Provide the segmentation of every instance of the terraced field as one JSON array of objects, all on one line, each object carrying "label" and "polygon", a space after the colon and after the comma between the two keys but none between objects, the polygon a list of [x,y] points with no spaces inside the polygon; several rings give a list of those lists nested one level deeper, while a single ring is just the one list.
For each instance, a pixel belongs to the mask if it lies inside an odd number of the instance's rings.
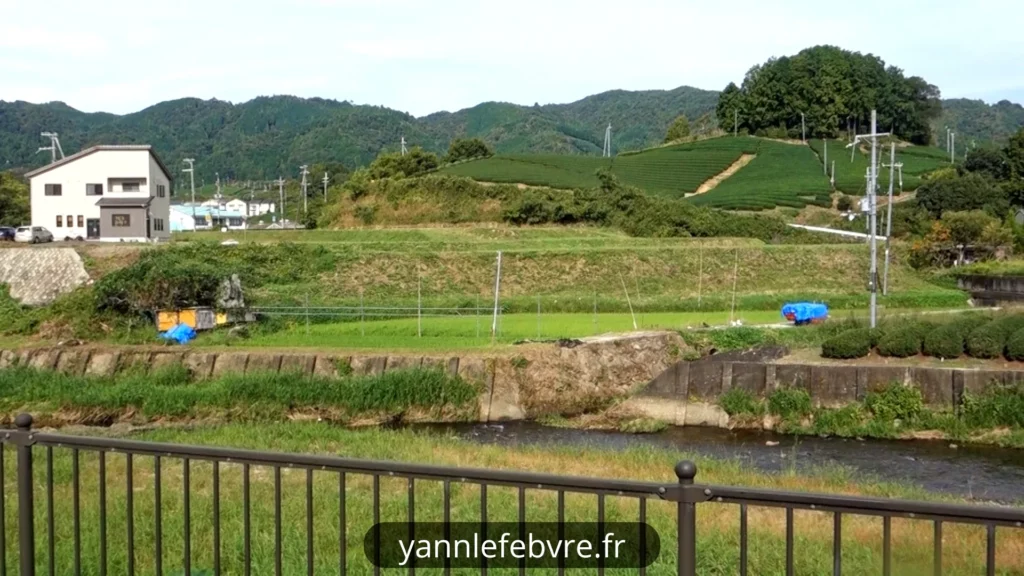
[{"label": "terraced field", "polygon": [[[836,189],[851,195],[863,195],[865,191],[865,175],[870,163],[869,154],[859,150],[851,154],[851,149],[845,147],[847,142],[840,140],[827,140],[829,167],[835,160]],[[922,175],[948,165],[948,153],[936,147],[910,146],[903,148],[896,147],[896,162],[903,162],[903,191],[914,191],[920,184]],[[808,143],[817,153],[819,158],[823,158],[825,145],[823,140],[813,140]],[[879,159],[882,164],[888,164],[890,160],[888,142],[879,148]],[[888,169],[883,167],[879,183],[883,191],[888,189]]]},{"label": "terraced field", "polygon": [[723,171],[744,154],[751,154],[757,149],[759,140],[751,138],[717,138],[698,142],[621,155],[612,159],[583,156],[553,155],[515,155],[499,156],[443,168],[443,172],[472,178],[481,181],[526,184],[559,188],[596,187],[599,183],[595,174],[598,169],[608,166],[622,182],[638,187],[652,194],[671,197],[679,197],[695,191],[704,182]]},{"label": "terraced field", "polygon": [[812,151],[806,146],[787,144],[766,140],[755,140],[758,144],[755,158],[749,164],[708,192],[689,199],[695,204],[727,209],[754,210],[771,209],[779,206],[799,208],[811,204],[822,206],[831,206],[830,185]]}]

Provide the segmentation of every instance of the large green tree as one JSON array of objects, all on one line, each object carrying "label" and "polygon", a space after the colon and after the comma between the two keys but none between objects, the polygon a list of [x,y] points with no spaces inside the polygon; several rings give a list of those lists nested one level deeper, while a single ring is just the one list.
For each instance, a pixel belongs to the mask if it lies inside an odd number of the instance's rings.
[{"label": "large green tree", "polygon": [[876,56],[846,51],[833,46],[818,46],[806,49],[791,57],[774,58],[753,67],[747,73],[740,88],[730,83],[723,92],[717,110],[719,125],[727,129],[733,125],[733,113],[738,110],[742,125],[755,134],[783,132],[791,136],[800,134],[802,113],[809,137],[835,137],[848,130],[868,125],[872,108],[877,110],[879,129],[892,131],[903,139],[926,145],[930,139],[930,122],[942,112],[938,89],[917,76],[907,78],[899,68],[888,66]]},{"label": "large green tree", "polygon": [[415,147],[406,154],[388,153],[379,155],[369,166],[369,174],[372,179],[413,177],[435,169],[440,165],[436,154],[423,151],[420,147]]},{"label": "large green tree", "polygon": [[664,140],[666,143],[682,139],[688,137],[690,134],[690,125],[686,115],[680,115],[671,124],[668,129]]},{"label": "large green tree", "polygon": [[935,179],[927,182],[917,190],[916,197],[918,204],[936,218],[941,217],[944,212],[977,210],[982,209],[997,217],[1001,217],[1007,212],[1009,205],[1006,191],[992,182],[989,178],[976,173],[969,173],[963,176],[957,176]]},{"label": "large green tree", "polygon": [[17,176],[8,172],[0,172],[0,225],[7,226],[17,226],[28,223],[30,219],[29,186]]}]

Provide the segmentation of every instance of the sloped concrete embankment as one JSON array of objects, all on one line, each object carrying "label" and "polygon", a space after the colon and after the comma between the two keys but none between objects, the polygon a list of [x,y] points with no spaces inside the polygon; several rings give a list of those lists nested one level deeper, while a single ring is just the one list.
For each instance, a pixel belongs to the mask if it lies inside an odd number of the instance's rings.
[{"label": "sloped concrete embankment", "polygon": [[185,366],[197,381],[229,374],[296,373],[311,377],[338,378],[346,374],[366,375],[413,368],[437,368],[477,384],[480,388],[478,419],[483,422],[532,418],[546,414],[572,415],[601,408],[628,396],[673,365],[683,344],[677,333],[654,332],[619,336],[599,337],[559,344],[536,344],[523,347],[511,356],[454,356],[310,354],[257,351],[207,352],[162,349],[66,347],[0,350],[0,370],[15,364],[76,375],[109,376],[122,372],[151,373],[169,366]]},{"label": "sloped concrete embankment", "polygon": [[8,284],[12,298],[27,306],[47,305],[59,296],[70,292],[90,280],[81,258],[75,250],[70,248],[22,248],[0,250],[0,284]]},{"label": "sloped concrete embankment", "polygon": [[965,394],[981,394],[990,383],[1024,384],[1024,370],[999,370],[897,366],[815,365],[763,362],[723,362],[706,359],[701,361],[676,363],[628,400],[623,407],[641,415],[662,420],[677,425],[706,425],[724,427],[729,425],[729,417],[717,404],[719,398],[732,388],[743,389],[755,397],[764,398],[780,387],[794,387],[806,390],[817,406],[839,407],[863,401],[870,392],[878,391],[894,383],[917,387],[921,392],[924,403],[931,408],[957,410],[963,405]]}]

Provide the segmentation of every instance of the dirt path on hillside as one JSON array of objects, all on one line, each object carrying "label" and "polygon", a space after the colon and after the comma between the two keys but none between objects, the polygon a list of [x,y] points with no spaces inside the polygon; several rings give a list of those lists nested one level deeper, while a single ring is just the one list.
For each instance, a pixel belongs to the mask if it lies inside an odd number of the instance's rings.
[{"label": "dirt path on hillside", "polygon": [[698,188],[692,195],[697,195],[705,193],[711,190],[720,184],[720,183],[734,174],[743,167],[750,163],[757,155],[752,154],[743,154],[736,161],[723,171],[713,177],[702,184]]}]

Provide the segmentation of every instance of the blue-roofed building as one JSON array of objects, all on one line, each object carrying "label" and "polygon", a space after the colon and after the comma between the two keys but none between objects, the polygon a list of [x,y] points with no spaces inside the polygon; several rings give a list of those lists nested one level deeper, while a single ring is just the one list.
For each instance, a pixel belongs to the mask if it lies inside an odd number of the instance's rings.
[{"label": "blue-roofed building", "polygon": [[208,206],[183,204],[170,206],[170,230],[173,232],[203,230],[242,230],[246,228],[246,215],[240,212]]}]

